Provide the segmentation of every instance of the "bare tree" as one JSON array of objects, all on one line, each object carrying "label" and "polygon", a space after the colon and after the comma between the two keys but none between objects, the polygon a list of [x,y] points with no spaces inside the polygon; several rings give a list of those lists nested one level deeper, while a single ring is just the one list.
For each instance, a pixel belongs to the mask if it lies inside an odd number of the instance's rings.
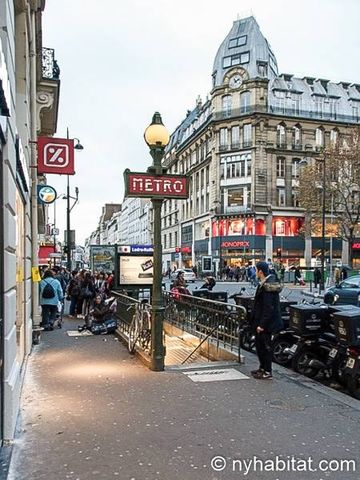
[{"label": "bare tree", "polygon": [[332,222],[327,221],[326,230],[326,235],[334,235],[344,239],[349,242],[349,262],[352,267],[352,244],[356,236],[360,234],[360,127],[355,127],[345,136],[338,139],[319,153],[318,157],[313,158],[309,164],[301,169],[299,181],[299,192],[300,206],[304,208],[311,220],[312,232],[317,235],[322,233],[321,221],[323,205],[322,205],[324,182],[325,184],[325,209],[328,215],[332,211]]}]

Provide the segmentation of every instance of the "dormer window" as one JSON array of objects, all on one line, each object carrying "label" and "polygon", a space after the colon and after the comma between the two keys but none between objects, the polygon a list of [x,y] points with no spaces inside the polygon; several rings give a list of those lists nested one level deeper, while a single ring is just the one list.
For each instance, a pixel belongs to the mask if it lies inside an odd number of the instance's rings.
[{"label": "dormer window", "polygon": [[223,58],[223,68],[228,68],[232,66],[249,63],[250,59],[250,52],[244,52],[244,53],[227,56]]},{"label": "dormer window", "polygon": [[245,45],[247,42],[247,35],[243,35],[229,40],[229,46],[228,44],[229,49],[234,48],[236,48]]}]

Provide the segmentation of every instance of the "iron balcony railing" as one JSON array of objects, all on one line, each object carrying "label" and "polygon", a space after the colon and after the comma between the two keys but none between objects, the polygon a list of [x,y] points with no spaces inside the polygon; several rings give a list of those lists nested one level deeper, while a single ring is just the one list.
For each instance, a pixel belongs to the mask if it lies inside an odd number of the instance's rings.
[{"label": "iron balcony railing", "polygon": [[42,47],[42,77],[49,79],[59,79],[60,75],[60,69],[55,58],[55,53],[54,49]]}]

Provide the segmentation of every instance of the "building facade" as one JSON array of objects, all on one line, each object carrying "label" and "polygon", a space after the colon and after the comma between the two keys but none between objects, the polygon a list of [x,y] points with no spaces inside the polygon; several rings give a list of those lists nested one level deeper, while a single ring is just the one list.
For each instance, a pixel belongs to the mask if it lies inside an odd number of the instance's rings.
[{"label": "building facade", "polygon": [[[297,264],[309,267],[315,263],[321,252],[321,238],[311,231],[299,202],[297,191],[300,163],[304,159],[314,161],[324,146],[334,142],[352,126],[360,123],[360,85],[343,82],[336,83],[314,77],[297,78],[290,74],[279,74],[275,55],[253,16],[234,22],[230,31],[220,46],[213,65],[211,95],[204,103],[198,98],[195,107],[172,134],[164,161],[169,173],[189,174],[190,195],[187,201],[166,200],[163,205],[162,219],[163,243],[163,270],[172,265],[200,267],[203,256],[212,255],[216,271],[228,264],[242,264],[264,258],[281,259],[288,267]],[[333,261],[347,263],[348,245],[339,238],[332,238]],[[326,238],[327,258],[330,248],[330,239]]]},{"label": "building facade", "polygon": [[0,207],[1,224],[0,237],[0,365],[1,372],[0,397],[0,442],[13,439],[19,406],[21,385],[27,356],[31,352],[33,327],[39,321],[38,294],[38,284],[32,281],[32,267],[38,265],[38,235],[44,232],[46,211],[37,204],[37,183],[47,181],[44,177],[38,178],[36,170],[37,158],[36,143],[37,135],[53,135],[56,129],[59,93],[59,70],[54,68],[54,50],[42,48],[41,19],[45,4],[45,0],[5,0],[0,3],[0,180],[1,184]]}]

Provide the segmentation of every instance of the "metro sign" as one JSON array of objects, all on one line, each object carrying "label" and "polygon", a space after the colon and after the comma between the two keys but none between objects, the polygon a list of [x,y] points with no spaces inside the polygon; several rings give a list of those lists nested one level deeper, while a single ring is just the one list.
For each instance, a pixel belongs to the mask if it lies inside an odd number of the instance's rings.
[{"label": "metro sign", "polygon": [[145,173],[133,173],[128,169],[124,171],[125,185],[125,196],[130,197],[158,198],[161,199],[167,198],[188,199],[188,180],[187,176],[181,175],[160,175]]},{"label": "metro sign", "polygon": [[73,139],[67,139],[48,137],[38,137],[37,145],[38,147],[38,173],[56,174],[75,175],[74,166],[74,143]]}]

